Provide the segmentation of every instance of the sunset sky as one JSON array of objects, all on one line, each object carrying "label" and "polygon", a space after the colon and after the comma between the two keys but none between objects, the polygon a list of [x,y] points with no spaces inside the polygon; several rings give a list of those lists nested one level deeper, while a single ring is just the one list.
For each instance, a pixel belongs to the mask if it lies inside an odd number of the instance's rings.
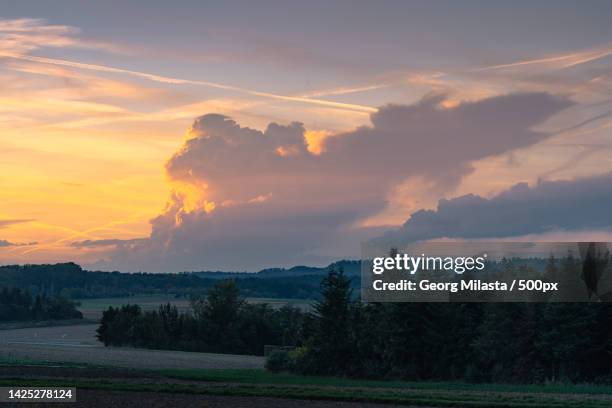
[{"label": "sunset sky", "polygon": [[0,264],[76,261],[86,268],[129,271],[246,270],[301,264],[321,265],[343,257],[359,257],[360,242],[386,233],[410,240],[460,238],[505,238],[517,240],[612,240],[612,5],[609,1],[467,2],[442,1],[324,2],[162,2],[0,1]]}]

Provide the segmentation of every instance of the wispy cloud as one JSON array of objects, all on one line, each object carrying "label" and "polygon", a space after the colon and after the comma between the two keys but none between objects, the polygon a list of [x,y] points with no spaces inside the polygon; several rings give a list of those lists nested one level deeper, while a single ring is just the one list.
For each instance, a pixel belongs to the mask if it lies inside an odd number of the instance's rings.
[{"label": "wispy cloud", "polygon": [[127,51],[124,46],[120,46],[102,41],[86,39],[77,37],[80,32],[78,28],[66,25],[47,24],[44,19],[22,18],[9,20],[5,19],[0,19],[0,50],[4,53],[27,53],[41,48],[50,47],[65,47],[104,50],[109,52],[124,53]]},{"label": "wispy cloud", "polygon": [[128,245],[137,243],[141,242],[146,238],[137,238],[133,239],[107,239],[91,240],[75,241],[70,244],[71,247],[80,248],[95,248],[102,247],[117,246]]},{"label": "wispy cloud", "polygon": [[476,68],[473,71],[499,70],[500,69],[520,67],[532,65],[545,65],[560,69],[572,67],[605,58],[612,55],[612,46],[607,46],[605,47],[595,48],[583,51],[533,59],[528,59],[502,64],[492,65]]},{"label": "wispy cloud", "polygon": [[20,18],[18,19],[8,19],[0,20],[0,32],[37,32],[57,34],[61,34],[79,31],[73,27],[62,25],[47,25],[43,19],[25,18]]},{"label": "wispy cloud", "polygon": [[332,96],[341,95],[371,91],[389,87],[391,84],[380,83],[382,84],[376,84],[359,86],[345,87],[317,90],[301,94],[300,96],[308,98],[324,96]]},{"label": "wispy cloud", "polygon": [[102,225],[94,227],[81,231],[71,230],[71,235],[62,238],[49,243],[41,244],[34,246],[34,247],[23,252],[22,255],[42,250],[56,247],[79,238],[86,238],[86,241],[97,241],[101,238],[92,235],[93,233],[110,230],[116,226],[130,223],[137,219],[141,218],[142,214],[141,213],[137,213],[124,219],[111,221]]},{"label": "wispy cloud", "polygon": [[301,103],[339,109],[368,113],[376,112],[375,108],[369,106],[316,99],[315,97],[285,95],[210,81],[186,79],[98,64],[92,64],[69,60],[32,55],[31,52],[45,47],[73,47],[91,49],[100,49],[113,52],[121,52],[122,47],[99,41],[92,41],[83,39],[75,36],[81,31],[74,27],[62,25],[50,25],[40,19],[17,19],[15,20],[0,20],[0,57],[51,65],[101,72],[127,75],[167,84],[200,86],[244,94],[252,96],[289,102]]},{"label": "wispy cloud", "polygon": [[32,219],[0,219],[0,228],[4,228],[16,224],[27,223],[35,220]]},{"label": "wispy cloud", "polygon": [[16,243],[5,240],[0,239],[0,248],[15,247],[19,247],[36,245],[37,244],[36,242]]},{"label": "wispy cloud", "polygon": [[170,84],[203,86],[218,89],[246,94],[259,97],[292,102],[298,102],[307,104],[323,106],[331,108],[344,109],[367,113],[371,113],[376,112],[376,108],[368,106],[323,100],[305,97],[283,95],[267,92],[260,91],[208,81],[184,79],[180,78],[160,75],[144,72],[131,70],[104,65],[83,63],[74,61],[21,54],[0,53],[0,57],[4,57],[41,63],[50,64],[74,68],[91,70],[101,72],[124,74],[142,78],[152,81]]}]

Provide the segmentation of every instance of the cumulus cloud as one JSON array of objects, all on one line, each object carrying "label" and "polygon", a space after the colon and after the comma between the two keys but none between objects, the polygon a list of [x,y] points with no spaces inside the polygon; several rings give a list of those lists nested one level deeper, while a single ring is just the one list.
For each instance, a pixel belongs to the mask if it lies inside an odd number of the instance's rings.
[{"label": "cumulus cloud", "polygon": [[426,176],[445,186],[452,186],[467,172],[471,161],[534,144],[546,138],[548,134],[532,131],[532,127],[571,104],[568,100],[545,94],[519,94],[492,98],[478,102],[461,105],[454,109],[440,109],[443,96],[429,97],[412,106],[387,105],[371,116],[372,125],[325,139],[322,155],[309,154],[304,137],[304,128],[299,122],[284,126],[273,123],[263,132],[241,127],[231,119],[220,115],[206,115],[196,120],[191,130],[193,137],[167,163],[168,176],[173,180],[201,186],[206,190],[206,199],[217,204],[236,201],[243,202],[262,195],[272,194],[272,201],[302,205],[306,197],[309,207],[320,200],[332,199],[345,207],[356,201],[359,207],[381,204],[380,198],[388,188],[410,177]]},{"label": "cumulus cloud", "polygon": [[384,210],[389,190],[411,177],[425,177],[437,188],[454,188],[464,175],[469,174],[471,161],[535,144],[550,135],[531,129],[572,104],[567,99],[539,93],[500,96],[443,109],[444,96],[429,97],[412,106],[390,105],[381,108],[371,116],[372,125],[325,138],[320,155],[309,152],[303,125],[299,123],[284,125],[272,123],[263,131],[242,127],[227,116],[211,114],[196,119],[185,144],[167,163],[166,170],[174,189],[164,212],[151,221],[152,231],[149,239],[116,250],[106,267],[125,269],[170,270],[201,269],[254,269],[265,266],[301,263],[325,262],[342,255],[357,256],[360,241],[380,233],[380,229],[358,228],[358,221]]},{"label": "cumulus cloud", "polygon": [[386,234],[381,240],[387,240],[394,243],[403,244],[419,241],[444,238],[464,238],[468,239],[518,237],[528,235],[530,239],[537,240],[538,235],[547,239],[576,240],[576,234],[582,231],[590,231],[590,237],[593,231],[612,231],[612,213],[608,204],[612,201],[612,172],[604,175],[574,180],[554,181],[543,181],[532,187],[524,183],[520,183],[490,199],[471,194],[448,200],[440,200],[436,210],[422,210],[414,213],[400,229]]}]

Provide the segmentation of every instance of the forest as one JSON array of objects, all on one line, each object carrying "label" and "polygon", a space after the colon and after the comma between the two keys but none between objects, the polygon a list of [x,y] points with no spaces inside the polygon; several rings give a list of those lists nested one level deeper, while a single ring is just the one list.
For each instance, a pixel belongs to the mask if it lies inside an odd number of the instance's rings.
[{"label": "forest", "polygon": [[234,280],[218,281],[206,296],[192,300],[192,313],[180,313],[170,305],[161,306],[158,311],[144,313],[136,306],[127,305],[120,308],[110,308],[105,312],[98,331],[98,338],[109,346],[130,345],[143,347],[253,354],[263,354],[265,345],[285,346],[268,356],[267,367],[273,371],[287,371],[304,374],[380,379],[528,383],[563,382],[612,382],[612,305],[608,303],[362,303],[353,297],[350,279],[339,269],[331,268],[320,282],[321,297],[311,313],[289,308],[274,310],[265,305],[250,305],[242,300]]},{"label": "forest", "polygon": [[265,304],[250,304],[240,297],[238,288],[233,280],[220,280],[212,287],[205,298],[194,298],[191,303],[192,313],[179,313],[176,307],[169,304],[161,305],[157,311],[142,311],[138,305],[126,305],[116,308],[110,307],[103,314],[98,332],[98,339],[106,345],[117,346],[125,345],[149,348],[240,354],[262,355],[265,345],[277,345],[294,346],[300,344],[306,315],[297,308],[285,306],[277,310]]},{"label": "forest", "polygon": [[38,294],[33,297],[29,292],[16,288],[9,288],[5,287],[0,290],[0,322],[15,321],[28,321],[51,320],[74,319],[82,319],[82,314],[76,309],[77,303],[64,298],[42,294]]},{"label": "forest", "polygon": [[[33,294],[43,293],[74,299],[134,296],[144,294],[167,294],[188,298],[205,294],[211,287],[221,279],[234,279],[244,297],[311,299],[319,297],[319,285],[321,277],[325,275],[327,268],[297,267],[289,269],[267,269],[257,272],[196,272],[174,273],[146,273],[142,272],[130,273],[90,271],[84,270],[76,263],[62,263],[51,265],[12,265],[0,266],[0,287],[13,287],[28,291]],[[348,271],[355,289],[359,288],[359,261],[341,261],[332,265]]]}]

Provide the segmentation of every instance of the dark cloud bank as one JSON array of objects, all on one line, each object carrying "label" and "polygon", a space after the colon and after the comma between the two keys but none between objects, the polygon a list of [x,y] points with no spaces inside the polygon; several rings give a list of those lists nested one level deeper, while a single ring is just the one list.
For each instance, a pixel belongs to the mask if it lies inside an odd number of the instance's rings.
[{"label": "dark cloud bank", "polygon": [[491,238],[512,237],[558,231],[605,230],[612,228],[612,172],[601,176],[568,181],[543,181],[533,187],[521,183],[490,199],[470,194],[449,200],[440,200],[436,210],[422,210],[412,214],[411,218],[398,230],[386,234],[384,238],[403,243],[440,238]]}]

